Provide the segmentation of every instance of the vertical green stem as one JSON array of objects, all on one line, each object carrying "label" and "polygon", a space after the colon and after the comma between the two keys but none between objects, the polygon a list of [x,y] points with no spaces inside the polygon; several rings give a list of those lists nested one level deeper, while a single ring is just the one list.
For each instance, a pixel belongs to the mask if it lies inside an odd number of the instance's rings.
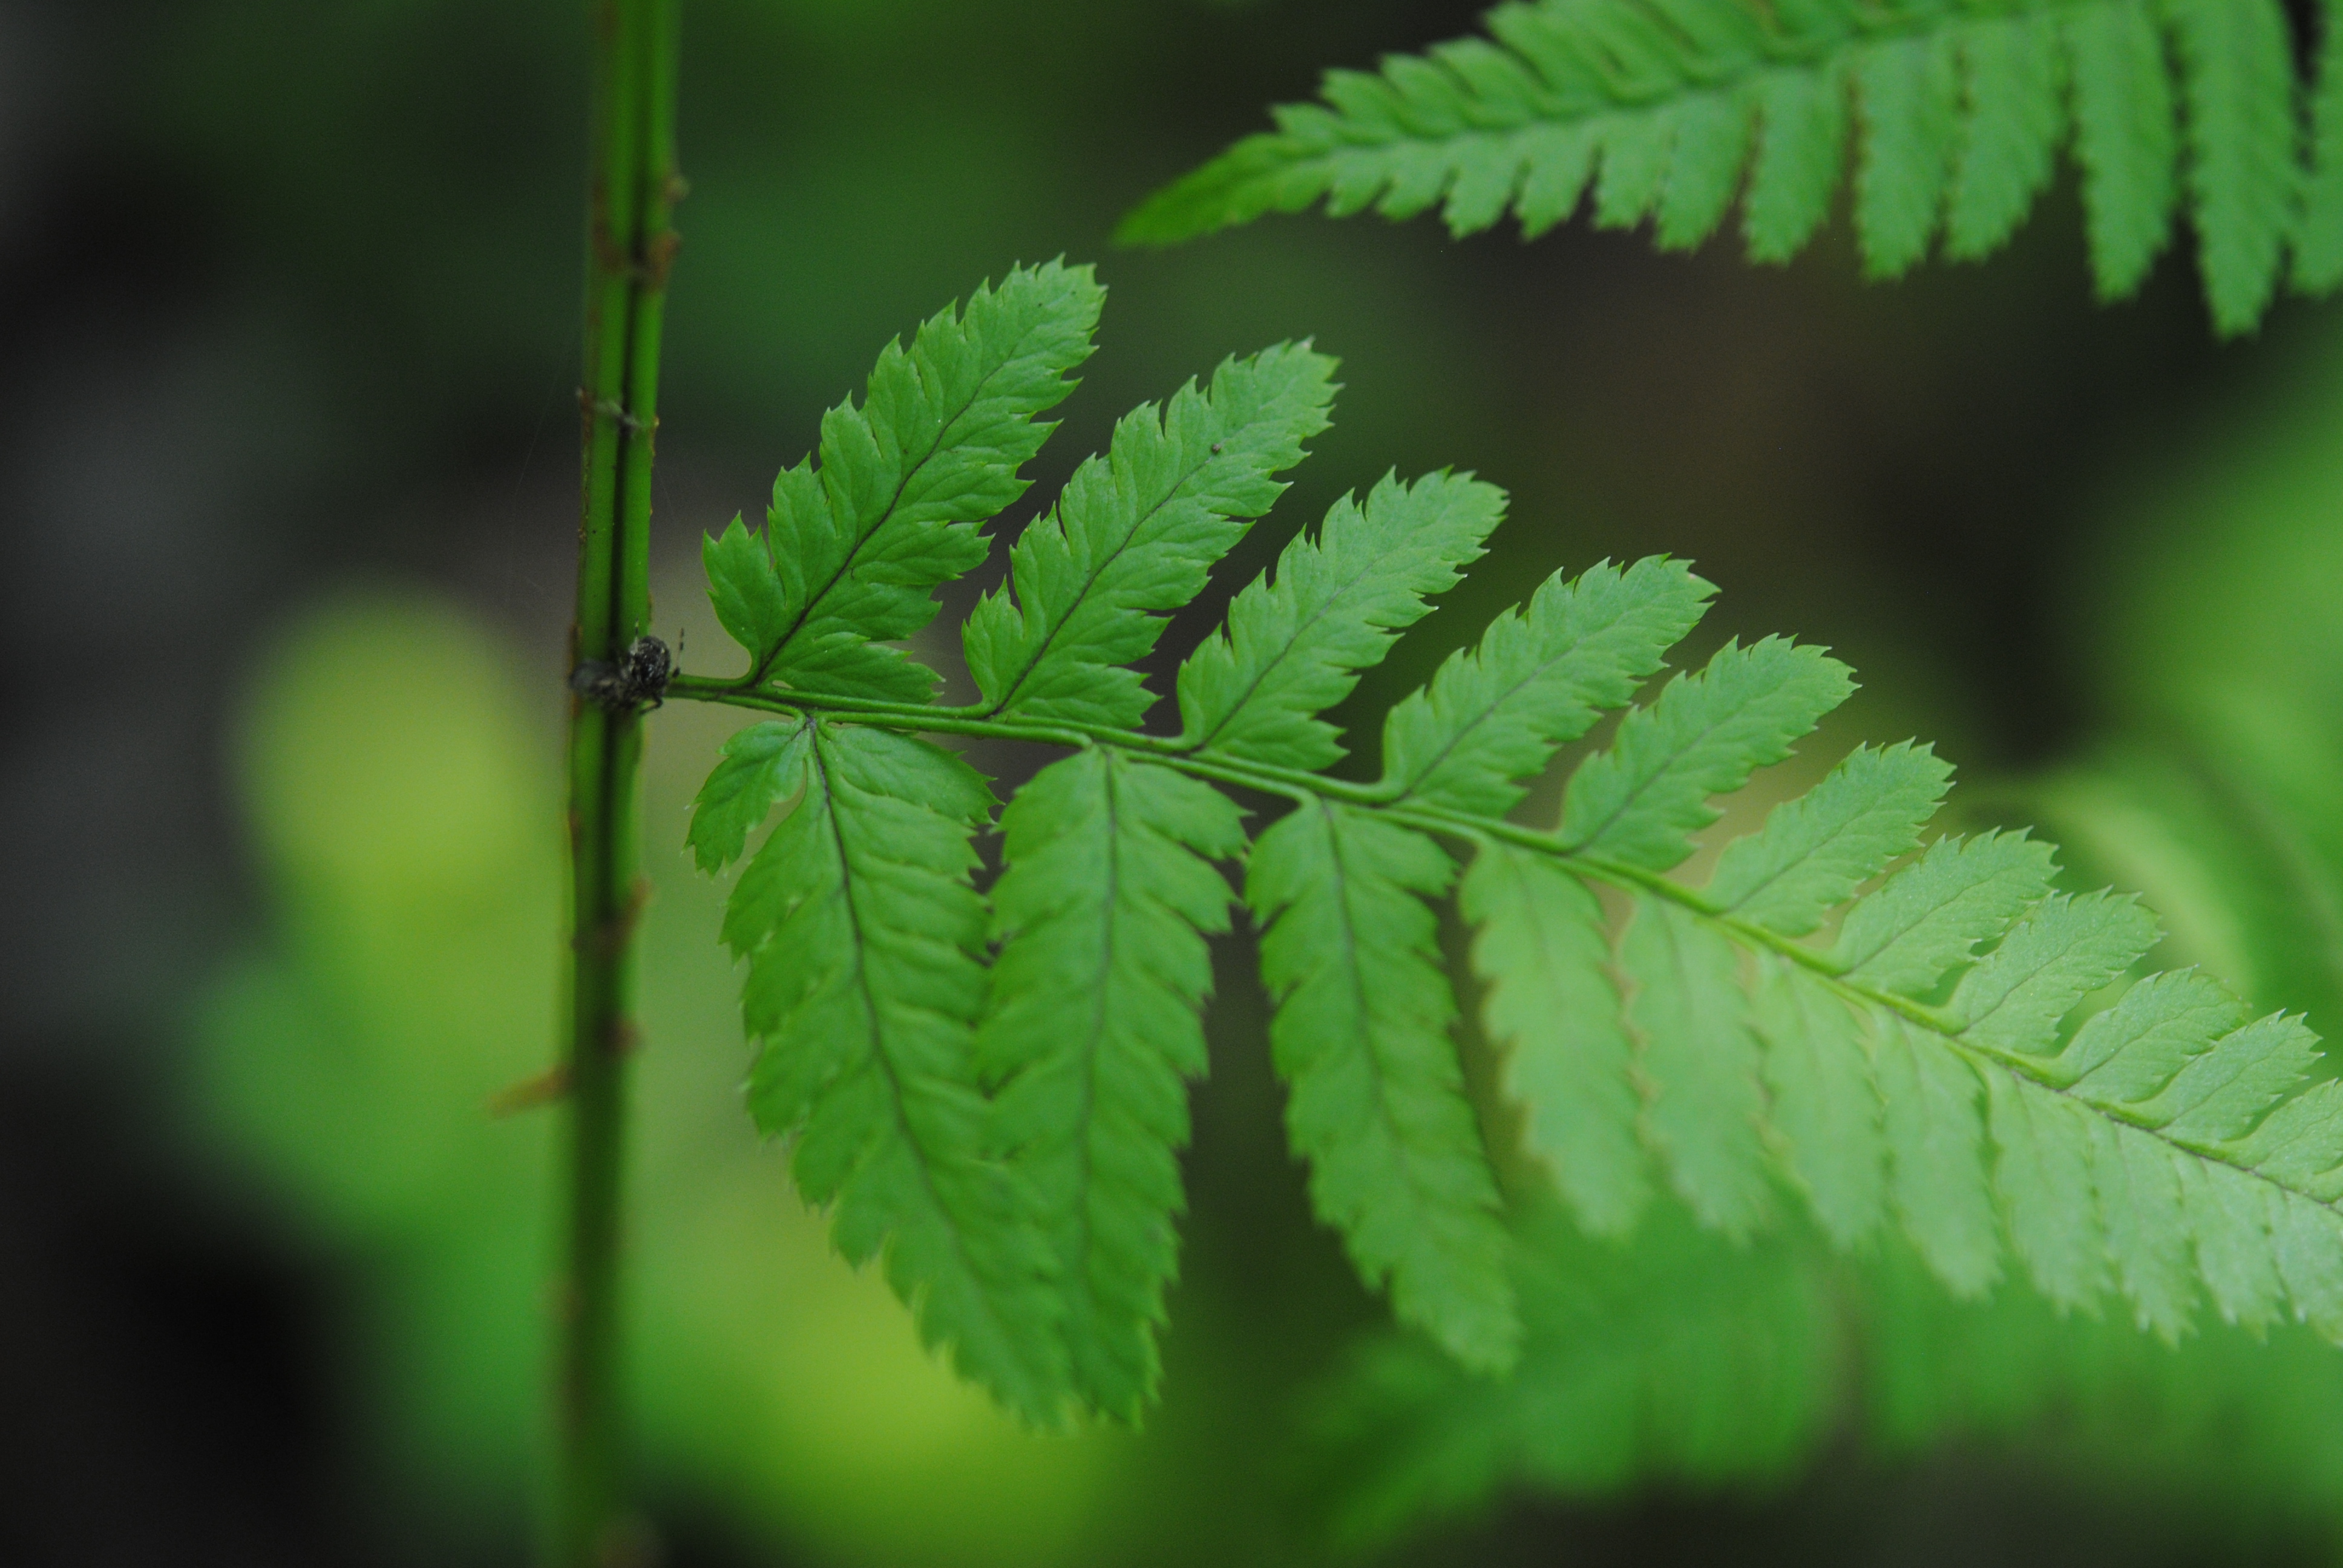
[{"label": "vertical green stem", "polygon": [[[642,745],[640,711],[611,711],[573,696],[569,747],[572,961],[565,1070],[571,1116],[566,1166],[568,1216],[559,1320],[557,1461],[549,1547],[553,1568],[602,1568],[623,1558],[631,1534],[621,1401],[619,1251],[627,1056],[632,1043],[633,932],[639,903],[638,774]],[[574,659],[616,664],[629,643],[649,631],[649,526],[660,337],[666,282],[676,243],[669,220],[680,186],[673,156],[679,0],[595,0],[589,198],[582,401],[584,448]]]}]

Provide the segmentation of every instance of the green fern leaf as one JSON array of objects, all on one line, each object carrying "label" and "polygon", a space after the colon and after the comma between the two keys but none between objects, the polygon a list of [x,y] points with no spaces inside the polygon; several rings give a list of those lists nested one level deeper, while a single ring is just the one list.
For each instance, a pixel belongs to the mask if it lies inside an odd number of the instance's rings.
[{"label": "green fern leaf", "polygon": [[1503,514],[1503,493],[1467,477],[1441,474],[1404,485],[1386,475],[1361,507],[1346,497],[1331,508],[1315,538],[1299,536],[1282,552],[1273,578],[1264,574],[1241,591],[1232,605],[1225,631],[1208,638],[1182,666],[1177,680],[1185,742],[1211,752],[1302,769],[1321,769],[1343,755],[1334,727],[1315,716],[1353,689],[1360,671],[1380,660],[1397,633],[1429,612],[1425,598],[1453,586]]},{"label": "green fern leaf", "polygon": [[2106,1286],[2109,1268],[2092,1177],[2094,1120],[2072,1101],[2039,1091],[2006,1073],[1986,1073],[1992,1141],[1996,1147],[1996,1190],[2006,1209],[2013,1246],[2046,1297],[2062,1309],[2088,1308]]},{"label": "green fern leaf", "polygon": [[1917,846],[1920,831],[1934,814],[1950,780],[1951,769],[1927,749],[1906,744],[1884,749],[1858,747],[1815,789],[1774,809],[1762,831],[1728,844],[1704,891],[1716,909],[1790,936],[1805,936],[1817,928],[1828,911],[1850,899],[1857,887]]},{"label": "green fern leaf", "polygon": [[1890,1160],[1890,1195],[1906,1232],[1927,1264],[1957,1297],[1979,1296],[1999,1278],[1998,1231],[1983,1166],[1982,1081],[1971,1063],[1921,1039],[1896,1015],[1875,1010],[1870,1027]]},{"label": "green fern leaf", "polygon": [[2132,900],[2096,893],[2078,899],[2056,894],[2046,900],[1989,955],[1963,978],[1948,1007],[1965,1020],[1964,1039],[2007,1050],[2024,1050],[2029,1042],[2050,1039],[2059,1020],[2087,995],[2120,977],[2151,948],[2157,937],[2152,919]]},{"label": "green fern leaf", "polygon": [[761,539],[735,522],[702,551],[719,620],[752,658],[743,686],[775,682],[809,692],[924,702],[938,678],[900,650],[877,645],[915,633],[936,613],[930,589],[973,568],[986,550],[975,527],[1012,503],[1026,487],[1017,474],[1054,427],[1038,419],[1073,388],[1068,374],[1086,357],[1104,296],[1089,269],[1051,265],[1011,271],[997,289],[979,287],[960,312],[949,307],[920,326],[908,352],[890,343],[872,372],[862,407],[843,401],[823,417],[818,470],[809,458],[779,474]]},{"label": "green fern leaf", "polygon": [[2328,55],[2305,114],[2280,0],[1918,0],[1886,7],[1848,0],[1773,6],[1740,0],[1534,0],[1499,5],[1484,18],[1489,35],[1385,60],[1376,73],[1330,72],[1317,104],[1275,109],[1275,130],[1252,136],[1146,200],[1121,227],[1125,243],[1165,244],[1322,201],[1332,216],[1372,210],[1403,219],[1440,206],[1457,236],[1490,227],[1511,207],[1530,236],[1570,217],[1591,177],[1595,226],[1631,228],[1649,220],[1662,249],[1690,249],[1716,231],[1739,194],[1751,257],[1786,261],[1820,228],[1854,152],[1854,223],[1867,274],[1890,278],[1923,260],[1938,240],[1954,259],[1978,259],[2004,244],[2046,186],[2070,127],[2062,97],[2072,84],[2071,151],[2081,170],[2093,270],[2102,297],[2127,297],[2167,243],[2178,199],[2184,131],[2189,204],[2213,321],[2225,336],[2250,329],[2266,310],[2291,244],[2297,287],[2323,291],[2343,276],[2343,196],[2332,128],[2317,129],[2306,163],[2295,126],[2343,124]]},{"label": "green fern leaf", "polygon": [[1976,260],[1993,253],[2014,232],[2051,179],[2057,150],[2066,130],[2064,101],[2066,61],[2058,45],[2055,15],[2014,15],[1981,24],[1966,35],[1962,50],[1969,112],[1963,120],[1946,212],[1946,253],[1953,260]]},{"label": "green fern leaf", "polygon": [[1785,264],[1802,250],[1826,220],[1838,181],[1847,137],[1851,88],[1844,64],[1832,61],[1813,71],[1777,70],[1757,78],[1759,141],[1752,164],[1744,215],[1745,236],[1751,260]]},{"label": "green fern leaf", "polygon": [[1207,1061],[1199,1013],[1212,984],[1204,936],[1227,930],[1232,890],[1208,862],[1240,855],[1245,841],[1238,809],[1215,789],[1156,765],[1092,748],[1048,767],[1021,791],[1002,817],[1005,869],[993,889],[994,927],[1001,943],[975,1050],[980,1071],[997,1084],[1001,1125],[1055,1253],[1074,1386],[1095,1409],[1131,1421],[1152,1396],[1161,1372],[1153,1336],[1176,1261],[1175,1219],[1183,1206],[1176,1155],[1189,1136],[1184,1080],[1202,1077]]},{"label": "green fern leaf", "polygon": [[2287,1293],[2268,1237],[2266,1192],[2251,1178],[2229,1167],[2184,1160],[2178,1163],[2188,1232],[2205,1283],[2225,1321],[2259,1333],[2279,1321]]},{"label": "green fern leaf", "polygon": [[1202,589],[1209,570],[1286,487],[1272,477],[1301,460],[1303,441],[1326,428],[1334,360],[1291,344],[1222,364],[1203,393],[1190,383],[1161,414],[1143,407],[1118,423],[1107,457],[1090,458],[1078,469],[1051,513],[1027,528],[1011,551],[1011,583],[983,598],[963,632],[968,660],[987,709],[1008,717],[1076,721],[1125,728],[1137,724],[1153,699],[1129,664],[1150,652],[1165,622],[1155,613],[1182,607]]},{"label": "green fern leaf", "polygon": [[1925,258],[1938,228],[1959,125],[1961,84],[1957,39],[1950,30],[1885,42],[1855,53],[1853,70],[1863,127],[1861,161],[1855,178],[1855,222],[1866,271],[1873,277],[1896,277]]},{"label": "green fern leaf", "polygon": [[1646,1134],[1664,1157],[1677,1190],[1703,1221],[1730,1235],[1746,1234],[1767,1218],[1767,1175],[1760,1133],[1762,1106],[1758,1042],[1749,1026],[1737,980],[1739,957],[1726,939],[1672,903],[1641,900],[1621,942],[1620,963],[1634,985],[1627,1012],[1639,1038],[1638,1063],[1648,1098]]},{"label": "green fern leaf", "polygon": [[2134,1301],[2138,1324],[2175,1342],[2187,1328],[2195,1295],[2187,1258],[2187,1232],[2182,1222],[2178,1160],[2170,1146],[2135,1130],[2104,1121],[2093,1121],[2092,1181],[2100,1197],[2109,1249],[2126,1294]]},{"label": "green fern leaf", "polygon": [[2075,156],[2082,169],[2087,232],[2098,296],[2104,302],[2127,297],[2138,287],[2167,245],[2178,199],[2178,141],[2173,88],[2169,83],[2163,40],[2149,0],[2108,0],[2105,4],[2076,7],[2062,19],[2071,65],[2076,128]]},{"label": "green fern leaf", "polygon": [[2343,1220],[2331,1209],[2289,1191],[2268,1197],[2269,1232],[2280,1272],[2298,1316],[2328,1339],[2343,1342]]},{"label": "green fern leaf", "polygon": [[1445,891],[1453,868],[1433,839],[1340,805],[1301,805],[1262,836],[1252,852],[1245,895],[1262,929],[1262,970],[1273,1001],[1272,1057],[1290,1087],[1287,1120],[1293,1146],[1311,1161],[1311,1192],[1319,1215],[1341,1232],[1361,1274],[1378,1285],[1388,1280],[1395,1312],[1473,1365],[1499,1371],[1511,1362],[1520,1331],[1505,1268],[1506,1239],[1496,1215],[1498,1199],[1449,1037],[1455,1006],[1437,960],[1434,918],[1422,900]]},{"label": "green fern leaf", "polygon": [[984,904],[970,885],[972,830],[990,815],[991,793],[970,768],[924,742],[880,730],[806,720],[798,800],[744,871],[727,908],[724,940],[749,964],[742,1016],[761,1048],[751,1073],[749,1105],[767,1134],[796,1136],[791,1171],[808,1201],[831,1208],[833,1241],[855,1262],[883,1255],[890,1284],[916,1312],[923,1341],[948,1348],[958,1368],[1035,1420],[1055,1420],[1066,1379],[1050,1253],[1001,1169],[989,1158],[992,1112],[970,1070],[970,1037],[984,1000]]},{"label": "green fern leaf", "polygon": [[1877,1230],[1885,1211],[1886,1152],[1879,1098],[1869,1059],[1859,1039],[1857,1016],[1810,974],[1769,956],[1762,959],[1751,1021],[1765,1045],[1763,1072],[1774,1134],[1783,1147],[1789,1172],[1805,1193],[1825,1233],[1842,1248],[1851,1247]]},{"label": "green fern leaf", "polygon": [[773,809],[802,788],[806,750],[811,741],[811,729],[802,722],[754,724],[724,742],[721,759],[697,796],[687,839],[702,870],[715,873],[741,857],[749,835],[770,815]]},{"label": "green fern leaf", "polygon": [[2277,1108],[2259,1128],[2236,1146],[2236,1162],[2325,1203],[2343,1198],[2343,1087],[2326,1080]]},{"label": "green fern leaf", "polygon": [[1558,747],[1583,735],[1601,712],[1625,706],[1640,684],[1660,668],[1662,656],[1695,625],[1713,589],[1679,563],[1654,557],[1621,570],[1604,562],[1575,579],[1554,574],[1533,597],[1525,613],[1501,613],[1476,647],[1451,656],[1427,688],[1403,699],[1388,716],[1383,748],[1385,785],[1415,802],[1485,815],[1501,815],[1520,800],[1523,781],[1540,772]]},{"label": "green fern leaf", "polygon": [[2292,1092],[2317,1061],[2316,1037],[2300,1020],[2280,1014],[2260,1019],[2224,1036],[2208,1050],[2189,1060],[2155,1097],[2133,1103],[2137,1118],[2175,1141],[2207,1149],[2234,1141],[2251,1130],[2278,1099]]},{"label": "green fern leaf", "polygon": [[1814,649],[1772,637],[1745,649],[1729,642],[1699,675],[1675,678],[1651,706],[1628,713],[1611,749],[1588,760],[1574,777],[1564,802],[1562,836],[1576,849],[1664,871],[1692,852],[1689,834],[1716,819],[1709,797],[1738,789],[1756,768],[1783,760],[1793,744],[1854,689],[1846,667]]},{"label": "green fern leaf", "polygon": [[2046,1064],[2045,1076],[2057,1086],[2078,1085],[2077,1093],[2097,1104],[2121,1104],[2156,1093],[2192,1057],[2208,1048],[2212,1041],[2247,1021],[2247,1009],[2211,979],[2189,970],[2152,976],[2129,990],[2115,1006],[2088,1019],[2055,1061]]},{"label": "green fern leaf", "polygon": [[[1291,544],[1180,669],[1181,733],[1143,731],[1150,690],[1132,668],[1323,421],[1331,361],[1289,347],[1242,361],[1130,422],[1016,548],[1009,589],[986,600],[967,637],[985,702],[907,709],[877,679],[850,693],[679,677],[670,690],[773,713],[733,739],[699,797],[689,842],[704,868],[730,864],[778,812],[733,891],[723,934],[746,964],[742,1017],[759,1044],[749,1099],[850,1258],[880,1258],[929,1340],[1032,1421],[1140,1413],[1160,1377],[1155,1341],[1175,1264],[1185,1086],[1205,1065],[1200,1017],[1232,898],[1215,862],[1244,860],[1289,1126],[1317,1211],[1396,1312],[1473,1368],[1508,1366],[1522,1339],[1522,1269],[1461,1060],[1434,908],[1469,853],[1458,896],[1502,1092],[1519,1106],[1525,1202],[1551,1181],[1582,1230],[1630,1243],[1669,1189],[1704,1226],[1738,1239],[1813,1220],[1836,1247],[1906,1246],[1956,1296],[2026,1289],[2052,1310],[2092,1314],[2112,1291],[2140,1326],[2177,1342],[2205,1303],[2241,1325],[2292,1317],[2343,1336],[2343,1085],[2321,1080],[2315,1039],[2297,1017],[2257,1019],[2201,974],[2140,975],[2158,933],[2130,899],[2051,891],[2051,848],[2013,832],[1917,844],[1950,771],[1923,747],[1863,748],[1722,853],[1704,888],[1669,876],[1756,769],[1780,761],[1852,688],[1843,665],[1781,638],[1732,645],[1622,716],[1611,744],[1576,766],[1552,827],[1510,818],[1559,748],[1627,703],[1701,616],[1709,585],[1666,559],[1554,578],[1391,710],[1374,783],[1321,776],[1342,753],[1327,712],[1481,552],[1504,498],[1467,476],[1387,478]],[[1607,94],[1639,71],[1664,98],[1683,38],[1639,23],[1595,68],[1563,31],[1520,14],[1504,37],[1549,80]],[[1077,748],[1010,803],[1001,877],[980,892],[974,839],[994,804],[985,779],[920,731]],[[1013,487],[997,424],[922,461]],[[1225,789],[1292,804],[1252,845]],[[1727,27],[1709,39],[1726,77],[1751,40]],[[1443,55],[1453,71],[1511,70],[1488,48]]]},{"label": "green fern leaf", "polygon": [[2310,106],[2308,159],[2301,189],[2302,210],[2293,245],[2293,286],[2302,294],[2321,295],[2343,281],[2343,26],[2333,0],[2325,0],[2316,10],[2319,40],[2315,88]]},{"label": "green fern leaf", "polygon": [[1634,1051],[1624,1027],[1600,904],[1592,891],[1541,853],[1492,842],[1477,850],[1459,890],[1459,910],[1475,929],[1473,959],[1486,989],[1482,1019],[1490,1040],[1505,1053],[1505,1091],[1524,1111],[1523,1146],[1552,1171],[1559,1189],[1590,1233],[1620,1237],[1631,1231],[1652,1194],[1647,1165],[1636,1135],[1640,1105],[1631,1077]]},{"label": "green fern leaf", "polygon": [[2050,847],[2018,835],[1988,832],[1971,839],[1943,839],[1847,914],[1833,959],[1850,977],[1870,981],[1882,989],[1907,995],[1923,995],[1956,965],[1967,960],[1978,942],[1996,939],[2034,902],[2047,893],[2054,862]]},{"label": "green fern leaf", "polygon": [[2276,290],[2293,220],[2298,175],[2295,76],[2288,22],[2278,6],[2230,0],[2162,0],[2181,63],[2190,189],[2198,220],[2200,266],[2216,327],[2226,334],[2247,331],[2258,322]]}]

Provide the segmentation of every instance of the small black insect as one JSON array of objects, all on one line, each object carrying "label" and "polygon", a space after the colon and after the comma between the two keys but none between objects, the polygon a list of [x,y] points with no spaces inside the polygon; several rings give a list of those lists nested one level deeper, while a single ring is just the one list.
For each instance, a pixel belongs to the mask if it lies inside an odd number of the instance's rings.
[{"label": "small black insect", "polygon": [[639,637],[626,648],[616,664],[599,660],[582,660],[573,671],[569,681],[573,690],[594,705],[614,712],[631,710],[645,704],[659,707],[673,674],[673,658],[668,646],[656,637]]}]

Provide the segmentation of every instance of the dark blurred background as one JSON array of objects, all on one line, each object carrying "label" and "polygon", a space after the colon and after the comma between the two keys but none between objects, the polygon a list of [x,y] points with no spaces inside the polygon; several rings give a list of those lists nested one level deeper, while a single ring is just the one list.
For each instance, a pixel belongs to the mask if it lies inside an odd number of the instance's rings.
[{"label": "dark blurred background", "polygon": [[[7,477],[0,839],[0,1561],[21,1564],[517,1563],[524,1557],[545,1271],[547,1118],[491,1121],[483,1102],[548,1060],[559,883],[554,769],[574,532],[583,8],[549,0],[11,0],[0,5],[0,474]],[[1349,710],[1364,719],[1554,568],[1664,550],[1691,557],[1725,591],[1704,637],[1793,631],[1853,661],[1867,686],[1825,739],[1936,738],[1989,815],[2048,816],[2096,875],[2148,890],[2188,957],[2333,1025],[2339,847],[2328,839],[2343,654],[2330,591],[2343,584],[2343,357],[2330,309],[2288,301],[2251,341],[2213,342],[2182,238],[2137,300],[2092,303],[2070,175],[2006,256],[1866,286],[1841,220],[1794,266],[1752,267],[1728,238],[1685,257],[1577,222],[1536,244],[1368,220],[1279,219],[1164,254],[1116,251],[1107,236],[1127,206],[1342,65],[1470,31],[1478,7],[1424,0],[691,0],[683,73],[684,246],[671,307],[658,496],[659,622],[699,669],[729,668],[697,585],[696,540],[761,498],[886,339],[1019,259],[1092,259],[1111,289],[1100,348],[1013,528],[1128,407],[1271,340],[1310,336],[1345,364],[1336,425],[1215,592],[1223,594],[1343,489],[1445,464],[1478,470],[1514,498],[1496,553]],[[680,853],[682,810],[725,721],[670,707],[653,722],[651,960],[634,1245],[644,1463],[675,1563],[1275,1563],[1318,1560],[1296,1402],[1381,1312],[1356,1292],[1282,1152],[1245,949],[1225,954],[1164,1409],[1141,1435],[1023,1436],[927,1362],[883,1288],[837,1265],[736,1104],[741,1055],[709,889]],[[1771,1489],[1519,1503],[1394,1548],[1406,1563],[2168,1563],[2241,1560],[2230,1520],[1961,1447],[1885,1462],[1839,1450]],[[2306,1559],[2332,1537],[2284,1518],[2257,1537],[2256,1560]]]}]

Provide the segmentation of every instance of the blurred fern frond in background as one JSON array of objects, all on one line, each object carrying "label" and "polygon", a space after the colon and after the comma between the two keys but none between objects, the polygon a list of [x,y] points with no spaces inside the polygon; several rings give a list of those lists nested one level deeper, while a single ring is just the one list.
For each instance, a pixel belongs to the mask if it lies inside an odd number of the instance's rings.
[{"label": "blurred fern frond in background", "polygon": [[1568,220],[1589,193],[1597,226],[1632,229],[1648,219],[1663,249],[1690,249],[1712,236],[1738,197],[1752,259],[1785,262],[1813,239],[1853,164],[1854,224],[1867,272],[1894,277],[1941,247],[1950,259],[1980,258],[2006,242],[2049,184],[2062,148],[2079,165],[2093,272],[2102,298],[2129,296],[2146,277],[2185,206],[2196,231],[2207,304],[2224,335],[2253,328],[2282,283],[2315,295],[2343,282],[2343,40],[2325,3],[2316,69],[2301,80],[2281,0],[1537,0],[1490,11],[1487,35],[1386,60],[1376,72],[1329,71],[1318,103],[1279,107],[1275,130],[1253,136],[1150,198],[1123,222],[1122,239],[1160,245],[1322,202],[1336,216],[1369,209],[1403,219],[1439,206],[1458,236],[1488,228],[1510,211],[1531,236]]}]

